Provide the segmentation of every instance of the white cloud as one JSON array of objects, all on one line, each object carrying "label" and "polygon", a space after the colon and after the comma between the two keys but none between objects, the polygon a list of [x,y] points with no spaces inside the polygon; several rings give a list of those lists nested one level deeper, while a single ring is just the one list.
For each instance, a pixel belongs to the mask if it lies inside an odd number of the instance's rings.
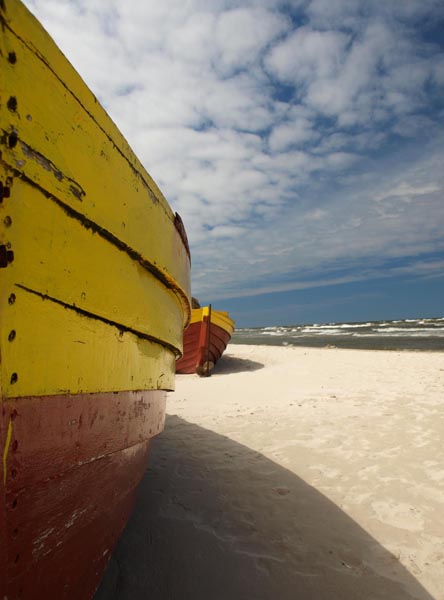
[{"label": "white cloud", "polygon": [[416,186],[410,183],[402,181],[394,187],[380,194],[376,195],[374,199],[377,201],[382,201],[393,197],[400,198],[408,202],[413,198],[417,196],[422,196],[442,191],[440,186],[436,184],[429,184],[418,186]]},{"label": "white cloud", "polygon": [[315,31],[307,27],[300,27],[284,41],[273,48],[266,62],[269,69],[283,82],[298,85],[303,85],[317,79],[321,79],[336,76],[341,66],[348,38],[344,33],[328,31]]},{"label": "white cloud", "polygon": [[314,124],[309,120],[304,118],[300,118],[293,121],[289,121],[276,125],[273,129],[269,137],[269,145],[271,150],[280,152],[288,149],[294,146],[300,146],[315,139],[319,138],[319,134],[314,128]]},{"label": "white cloud", "polygon": [[[316,78],[310,85],[307,91],[307,103],[325,114],[340,117],[344,114],[343,125],[349,125],[374,118],[374,110],[384,96],[384,90],[378,77],[378,67],[385,54],[395,51],[391,33],[386,26],[377,23],[369,25],[363,34],[355,38],[338,68],[328,76]],[[354,118],[349,118],[352,113]]]},{"label": "white cloud", "polygon": [[224,12],[218,18],[216,34],[218,45],[221,50],[219,68],[223,72],[247,67],[255,63],[263,50],[278,36],[288,29],[290,25],[287,19],[283,16],[260,7],[254,8],[238,8]]},{"label": "white cloud", "polygon": [[272,0],[187,0],[153,0],[149,2],[106,0],[26,0],[116,122],[173,207],[184,219],[192,249],[194,293],[210,299],[215,296],[255,293],[265,289],[297,289],[289,286],[307,285],[307,272],[313,280],[339,281],[331,269],[357,268],[376,260],[409,257],[443,251],[444,212],[442,206],[444,179],[441,166],[444,143],[442,132],[442,100],[444,89],[444,54],[420,27],[432,27],[444,14],[443,4],[432,0],[389,2],[381,0],[302,0],[283,3]]}]

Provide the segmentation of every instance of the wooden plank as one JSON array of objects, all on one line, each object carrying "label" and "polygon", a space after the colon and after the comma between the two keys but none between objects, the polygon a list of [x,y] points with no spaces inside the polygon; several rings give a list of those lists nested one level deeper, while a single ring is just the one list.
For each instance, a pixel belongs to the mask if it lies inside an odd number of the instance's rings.
[{"label": "wooden plank", "polygon": [[11,435],[6,454],[6,473],[4,477],[9,492],[17,493],[24,488],[33,486],[46,479],[59,477],[64,473],[92,461],[145,441],[163,430],[165,415],[166,392],[161,390],[148,391],[29,397],[9,399],[2,416],[2,425],[6,431],[10,426]]},{"label": "wooden plank", "polygon": [[[0,333],[3,341],[1,367],[2,393],[5,398],[69,393],[158,389],[174,389],[175,354],[167,348],[96,319],[89,318],[73,310],[20,289],[16,288],[14,304],[9,304],[7,298],[0,306]],[[9,331],[15,331],[15,337],[9,342]]]},{"label": "wooden plank", "polygon": [[[182,347],[183,308],[177,295],[126,253],[82,225],[79,221],[68,216],[60,206],[44,197],[40,191],[19,180],[14,182],[13,196],[0,205],[0,222],[4,223],[7,218],[9,225],[3,232],[14,251],[14,261],[0,273],[3,294],[15,293],[15,286],[21,285],[42,295],[47,295],[61,302],[157,339],[175,348],[178,354]],[[20,330],[22,324],[18,323],[15,327]]]}]

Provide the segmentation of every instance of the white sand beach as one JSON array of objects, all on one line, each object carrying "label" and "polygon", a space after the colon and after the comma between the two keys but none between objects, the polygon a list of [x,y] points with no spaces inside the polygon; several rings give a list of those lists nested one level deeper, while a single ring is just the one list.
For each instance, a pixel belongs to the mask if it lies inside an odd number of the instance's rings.
[{"label": "white sand beach", "polygon": [[444,353],[369,351],[344,349],[230,345],[209,379],[187,374],[177,377],[175,393],[169,394],[166,429],[154,442],[149,465],[132,518],[118,544],[96,599],[288,600],[444,600]]}]

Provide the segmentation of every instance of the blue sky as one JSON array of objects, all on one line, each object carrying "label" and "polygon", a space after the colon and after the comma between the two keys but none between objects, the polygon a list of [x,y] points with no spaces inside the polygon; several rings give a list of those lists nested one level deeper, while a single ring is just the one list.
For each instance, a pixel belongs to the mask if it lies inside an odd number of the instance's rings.
[{"label": "blue sky", "polygon": [[183,0],[26,0],[27,6],[34,12],[106,108],[186,226],[192,253],[192,292],[203,302],[229,311],[241,326],[432,316],[444,315],[444,38],[444,3],[440,0],[291,0],[285,1]]}]

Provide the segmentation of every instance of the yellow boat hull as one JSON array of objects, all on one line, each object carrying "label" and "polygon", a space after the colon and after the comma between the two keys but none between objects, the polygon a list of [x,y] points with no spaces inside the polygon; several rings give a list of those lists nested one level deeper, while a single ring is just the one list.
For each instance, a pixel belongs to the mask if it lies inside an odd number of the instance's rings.
[{"label": "yellow boat hull", "polygon": [[[156,388],[160,374],[169,381],[163,386],[170,389],[175,384],[165,361],[172,366],[182,347],[182,331],[189,319],[189,257],[184,243],[174,225],[175,216],[157,187],[130,149],[122,136],[75,71],[45,32],[20,3],[10,1],[3,12],[4,26],[1,50],[3,55],[0,84],[2,106],[1,121],[2,138],[0,179],[11,196],[1,203],[0,243],[13,259],[0,273],[2,290],[0,301],[2,334],[7,337],[13,328],[16,332],[16,340],[2,348],[2,394],[17,396],[36,393],[79,392]],[[123,366],[112,361],[120,375],[109,373],[110,382],[103,378],[104,369],[95,364],[94,356],[111,354],[140,356]],[[51,323],[55,319],[60,341],[46,343],[41,331],[43,321]],[[150,361],[158,352],[150,347],[154,342],[166,349],[166,359]],[[30,353],[28,344],[32,336],[40,336],[35,345],[42,350]],[[79,371],[83,373],[76,383],[70,373]],[[12,293],[18,301],[12,305],[9,300]],[[88,340],[88,333],[94,337],[94,348]],[[71,360],[62,362],[60,355],[68,355]],[[18,379],[11,385],[11,375],[15,372]],[[86,331],[75,341],[75,332]],[[114,346],[125,351],[108,352]],[[87,346],[80,350],[75,344]],[[151,367],[145,361],[149,356]]]}]

